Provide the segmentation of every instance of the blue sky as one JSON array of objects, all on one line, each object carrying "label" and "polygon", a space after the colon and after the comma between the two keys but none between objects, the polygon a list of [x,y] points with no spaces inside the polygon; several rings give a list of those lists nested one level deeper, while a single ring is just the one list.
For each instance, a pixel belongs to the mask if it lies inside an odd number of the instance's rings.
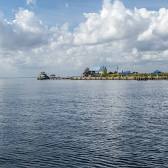
[{"label": "blue sky", "polygon": [[27,8],[34,11],[43,21],[50,25],[54,25],[55,24],[59,25],[64,23],[67,22],[71,25],[74,26],[80,22],[84,19],[83,14],[84,13],[100,11],[102,5],[102,1],[100,0],[83,0],[85,1],[77,0],[37,0],[36,5],[32,6],[28,6],[26,3],[26,0],[11,0],[13,1],[5,0],[1,0],[0,3],[0,9],[4,14],[4,15],[10,19],[13,18],[14,12],[12,11],[14,11],[21,7],[22,8]]},{"label": "blue sky", "polygon": [[[44,22],[49,25],[60,25],[66,22],[68,22],[71,27],[73,27],[80,23],[80,22],[84,20],[84,18],[83,13],[96,12],[100,11],[102,6],[102,0],[37,0],[36,5],[34,6],[29,6],[26,4],[26,0],[1,0],[0,3],[0,10],[8,19],[12,19],[14,15],[14,11],[18,10],[20,8],[27,8],[34,11],[43,21]],[[144,7],[151,10],[156,10],[162,7],[168,7],[168,1],[166,0],[122,0],[126,7],[131,8],[137,7],[138,8],[144,8]]]}]

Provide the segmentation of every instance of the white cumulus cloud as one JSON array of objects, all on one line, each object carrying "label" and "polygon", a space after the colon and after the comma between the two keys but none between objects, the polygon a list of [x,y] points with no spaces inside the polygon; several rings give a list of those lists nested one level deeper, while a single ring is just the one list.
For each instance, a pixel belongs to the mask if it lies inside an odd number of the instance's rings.
[{"label": "white cumulus cloud", "polygon": [[[86,66],[109,65],[127,67],[131,69],[134,67],[141,70],[150,70],[156,67],[162,69],[168,62],[168,9],[162,8],[156,11],[152,11],[144,8],[142,9],[127,9],[122,2],[118,1],[111,2],[110,0],[105,0],[101,10],[96,13],[84,13],[85,21],[81,23],[76,27],[70,31],[67,23],[59,27],[46,25],[38,18],[34,12],[26,9],[20,9],[16,12],[15,17],[12,21],[8,21],[4,16],[0,18],[0,66],[5,72],[13,70],[13,72],[29,72],[30,74],[34,74],[41,70],[45,70],[51,72],[55,72],[63,74],[80,74]],[[30,4],[34,1],[29,1],[26,3]]]}]

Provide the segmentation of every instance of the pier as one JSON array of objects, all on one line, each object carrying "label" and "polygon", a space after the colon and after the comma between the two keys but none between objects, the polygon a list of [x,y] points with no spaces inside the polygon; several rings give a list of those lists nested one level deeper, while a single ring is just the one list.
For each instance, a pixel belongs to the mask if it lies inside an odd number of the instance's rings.
[{"label": "pier", "polygon": [[69,79],[74,80],[135,80],[140,81],[155,80],[168,80],[168,76],[162,77],[132,77],[126,76],[124,77],[73,77]]}]

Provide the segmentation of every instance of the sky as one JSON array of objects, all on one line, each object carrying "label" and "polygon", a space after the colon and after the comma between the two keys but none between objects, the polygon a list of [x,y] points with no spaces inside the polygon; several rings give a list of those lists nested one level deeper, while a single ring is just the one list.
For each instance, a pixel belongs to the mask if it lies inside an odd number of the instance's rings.
[{"label": "sky", "polygon": [[11,0],[0,0],[0,77],[11,76],[36,76],[40,71],[44,71],[58,75],[80,75],[86,67],[98,67],[103,65],[107,66],[109,70],[114,71],[118,66],[120,70],[128,70],[146,72],[151,72],[157,69],[168,71],[168,0],[83,0]]}]

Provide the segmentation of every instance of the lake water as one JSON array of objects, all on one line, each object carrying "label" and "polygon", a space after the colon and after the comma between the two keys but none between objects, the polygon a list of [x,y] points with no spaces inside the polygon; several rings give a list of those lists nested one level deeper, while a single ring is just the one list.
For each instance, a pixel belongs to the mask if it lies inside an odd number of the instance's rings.
[{"label": "lake water", "polygon": [[168,81],[38,81],[35,79],[0,79],[0,167],[3,168],[95,168],[133,168],[139,167],[148,168],[164,168],[168,167]]}]

